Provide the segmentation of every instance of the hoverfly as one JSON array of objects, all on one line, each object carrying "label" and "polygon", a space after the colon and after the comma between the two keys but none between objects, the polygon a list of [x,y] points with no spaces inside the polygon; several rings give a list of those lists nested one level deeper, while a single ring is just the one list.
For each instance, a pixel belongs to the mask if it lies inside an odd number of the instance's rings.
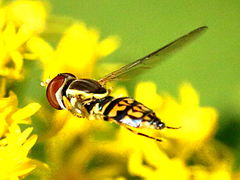
[{"label": "hoverfly", "polygon": [[91,120],[99,120],[99,119],[116,123],[123,126],[134,133],[143,136],[159,141],[163,141],[161,139],[144,134],[132,129],[133,128],[147,128],[159,130],[165,128],[174,129],[178,129],[178,128],[165,125],[165,123],[160,120],[153,111],[141,103],[129,97],[125,97],[115,98],[110,95],[110,90],[105,87],[106,83],[118,79],[127,73],[140,69],[148,64],[152,64],[161,61],[165,55],[167,55],[171,52],[176,50],[194,39],[207,29],[207,27],[203,26],[192,31],[144,57],[132,62],[105,76],[101,80],[85,79],[79,79],[70,73],[61,73],[52,79],[45,83],[47,86],[46,95],[49,102],[52,107],[59,110],[66,109],[76,116],[80,118],[84,117]]}]

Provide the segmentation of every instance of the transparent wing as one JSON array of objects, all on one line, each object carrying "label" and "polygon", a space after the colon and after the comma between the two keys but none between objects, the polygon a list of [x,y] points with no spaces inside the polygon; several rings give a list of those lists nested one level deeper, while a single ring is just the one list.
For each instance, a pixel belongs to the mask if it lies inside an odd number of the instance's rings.
[{"label": "transparent wing", "polygon": [[156,63],[160,62],[161,61],[167,56],[179,49],[196,38],[201,34],[207,29],[207,26],[202,26],[182,36],[166,45],[144,57],[134,61],[109,74],[105,76],[101,79],[100,78],[99,83],[104,85],[105,84],[110,81],[116,80],[117,79],[121,79],[127,73],[134,72],[137,70],[143,70],[150,67],[148,66],[152,66]]}]

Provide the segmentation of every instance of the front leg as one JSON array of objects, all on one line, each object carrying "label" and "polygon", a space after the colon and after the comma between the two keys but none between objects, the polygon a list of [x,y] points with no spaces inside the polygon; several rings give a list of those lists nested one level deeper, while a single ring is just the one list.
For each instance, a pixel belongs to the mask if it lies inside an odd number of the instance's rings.
[{"label": "front leg", "polygon": [[68,111],[69,111],[75,116],[79,118],[83,118],[88,117],[89,114],[88,113],[85,107],[79,103],[76,102],[74,105],[74,107],[71,103],[67,98],[66,96],[63,96],[63,101],[64,105]]}]

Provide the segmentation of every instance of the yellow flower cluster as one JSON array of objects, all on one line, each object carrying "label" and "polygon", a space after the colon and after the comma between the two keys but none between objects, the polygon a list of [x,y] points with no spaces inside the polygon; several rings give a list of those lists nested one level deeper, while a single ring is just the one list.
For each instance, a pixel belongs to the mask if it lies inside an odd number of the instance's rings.
[{"label": "yellow flower cluster", "polygon": [[32,130],[30,127],[26,129],[22,132],[19,126],[21,124],[31,124],[31,120],[30,117],[38,111],[41,105],[37,103],[31,103],[22,108],[18,108],[18,102],[17,97],[14,93],[10,91],[8,96],[5,97],[6,93],[5,92],[5,81],[2,77],[0,82],[2,82],[1,86],[0,109],[0,168],[0,179],[3,180],[14,180],[24,176],[33,170],[36,166],[36,162],[33,160],[27,157],[29,151],[35,143],[37,139],[37,135],[32,135],[30,138],[29,136]]},{"label": "yellow flower cluster", "polygon": [[[96,69],[96,61],[110,54],[120,45],[117,37],[111,36],[101,40],[98,30],[87,27],[83,22],[78,22],[66,28],[56,47],[52,46],[49,42],[41,37],[40,33],[44,31],[47,16],[46,5],[40,1],[18,0],[1,6],[0,17],[0,127],[0,180],[12,180],[21,179],[30,173],[44,180],[50,180],[54,179],[63,180],[100,179],[111,180],[143,179],[147,180],[170,179],[189,180],[222,180],[239,179],[240,173],[232,172],[233,157],[229,149],[214,139],[218,117],[217,111],[211,107],[201,107],[199,95],[188,82],[179,87],[179,101],[167,94],[163,95],[158,94],[156,84],[149,82],[138,83],[135,90],[135,99],[154,110],[166,125],[181,128],[177,129],[151,130],[140,130],[149,135],[163,138],[163,142],[160,143],[142,136],[138,136],[124,128],[119,127],[104,121],[92,121],[82,118],[77,118],[66,111],[53,111],[49,105],[42,104],[43,108],[38,118],[50,126],[38,134],[39,142],[36,135],[30,136],[32,130],[30,117],[36,113],[41,106],[37,103],[31,103],[22,108],[18,108],[17,96],[5,86],[12,80],[17,80],[24,77],[23,70],[23,60],[40,60],[43,73],[43,80],[62,72],[70,72],[79,77],[91,78]],[[39,162],[28,157],[28,153],[35,143],[40,144],[43,152],[38,154]],[[115,87],[112,95],[117,97],[129,95],[124,87]],[[29,127],[21,131],[20,124],[28,124]],[[44,161],[47,165],[39,161]],[[46,169],[40,167],[50,167]]]},{"label": "yellow flower cluster", "polygon": [[36,142],[37,138],[37,135],[30,136],[33,129],[32,127],[25,128],[25,129],[21,131],[20,124],[28,124],[30,127],[31,121],[30,117],[40,109],[40,104],[36,103],[30,103],[22,108],[18,108],[18,99],[15,93],[8,89],[7,88],[8,83],[13,82],[8,79],[15,80],[23,78],[23,60],[27,57],[28,51],[25,44],[34,36],[38,34],[40,29],[43,28],[46,14],[42,3],[35,1],[16,1],[0,7],[0,83],[0,180],[14,180],[21,179],[35,169],[38,162],[29,158],[28,154],[30,150]]},{"label": "yellow flower cluster", "polygon": [[18,179],[25,176],[25,175],[30,173],[32,170],[36,168],[36,163],[31,159],[27,157],[29,151],[35,143],[37,139],[37,135],[32,135],[30,138],[29,136],[32,131],[32,128],[28,128],[22,132],[17,124],[11,125],[8,130],[10,130],[9,131],[4,138],[0,140],[0,167],[1,165],[0,172],[0,179],[3,180],[13,180]]},{"label": "yellow flower cluster", "polygon": [[118,40],[116,36],[111,36],[105,39],[100,40],[99,34],[95,29],[87,28],[85,24],[81,23],[76,23],[66,29],[55,50],[52,46],[42,39],[38,37],[32,39],[28,42],[28,46],[32,53],[36,54],[43,65],[44,74],[42,79],[45,79],[49,77],[53,77],[57,74],[64,72],[70,72],[80,77],[92,77],[93,68],[97,60],[109,54],[115,50],[118,46]]},{"label": "yellow flower cluster", "polygon": [[28,50],[26,46],[27,42],[40,33],[43,29],[45,25],[46,17],[46,11],[43,5],[40,1],[20,0],[22,1],[15,1],[7,5],[0,8],[0,75],[6,77],[10,79],[19,79],[23,78],[23,60],[31,58],[33,55],[28,53]]}]

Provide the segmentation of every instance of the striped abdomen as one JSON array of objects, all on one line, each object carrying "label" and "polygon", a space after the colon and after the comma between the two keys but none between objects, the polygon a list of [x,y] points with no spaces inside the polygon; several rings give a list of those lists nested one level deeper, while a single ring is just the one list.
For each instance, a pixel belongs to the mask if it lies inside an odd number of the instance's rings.
[{"label": "striped abdomen", "polygon": [[100,99],[98,99],[85,106],[90,115],[94,116],[95,115],[102,115],[104,120],[111,121],[113,121],[119,124],[124,124],[132,127],[141,128],[146,128],[161,129],[165,127],[164,123],[160,121],[160,119],[156,117],[155,113],[150,109],[145,106],[141,103],[133,99],[128,97],[114,98],[110,96]]}]

